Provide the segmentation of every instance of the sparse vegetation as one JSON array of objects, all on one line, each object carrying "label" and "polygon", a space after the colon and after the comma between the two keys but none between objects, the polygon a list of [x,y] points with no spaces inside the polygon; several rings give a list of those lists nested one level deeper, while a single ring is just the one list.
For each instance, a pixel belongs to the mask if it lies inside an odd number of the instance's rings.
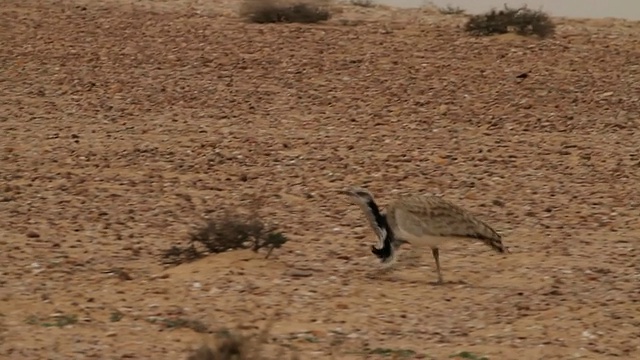
[{"label": "sparse vegetation", "polygon": [[402,359],[414,357],[417,353],[415,351],[408,349],[400,349],[378,348],[374,348],[367,352],[370,354],[385,356],[389,356],[395,359]]},{"label": "sparse vegetation", "polygon": [[319,0],[244,0],[240,8],[240,15],[245,18],[254,23],[316,23],[330,19],[331,14],[326,4]]},{"label": "sparse vegetation", "polygon": [[250,337],[222,330],[216,333],[214,341],[202,345],[186,359],[191,360],[251,360],[255,359],[258,360],[263,358],[259,352],[259,346]]},{"label": "sparse vegetation", "polygon": [[[262,347],[267,341],[274,320],[273,317],[259,333],[252,335],[245,335],[237,332],[224,329],[215,332],[209,342],[202,345],[187,358],[189,360],[257,360],[268,359],[262,352]],[[298,360],[298,357],[293,352],[289,358],[290,360]],[[282,353],[276,358],[283,359],[287,358]]]},{"label": "sparse vegetation", "polygon": [[117,310],[114,310],[110,315],[110,321],[113,322],[119,322],[124,316],[125,315],[121,312]]},{"label": "sparse vegetation", "polygon": [[37,325],[45,327],[62,327],[74,324],[78,322],[77,316],[72,314],[57,314],[46,319],[41,318],[35,315],[31,315],[26,319],[26,323],[32,325]]},{"label": "sparse vegetation", "polygon": [[377,357],[389,357],[393,359],[408,359],[413,358],[432,359],[434,358],[426,354],[420,354],[410,349],[404,349],[382,348],[374,348],[372,349],[367,347],[361,351],[349,352],[346,354],[358,355],[364,357],[368,357],[368,355],[377,355]]},{"label": "sparse vegetation", "polygon": [[460,15],[465,14],[465,10],[459,7],[450,5],[448,5],[444,7],[439,7],[438,10],[441,14],[448,15]]},{"label": "sparse vegetation", "polygon": [[246,215],[234,212],[224,212],[219,216],[212,219],[207,219],[206,223],[195,230],[190,236],[190,244],[185,247],[175,245],[164,252],[163,256],[165,263],[176,264],[192,261],[209,253],[219,253],[236,249],[250,249],[257,253],[261,248],[268,248],[265,258],[269,257],[274,249],[279,248],[288,240],[281,232],[276,231],[275,227],[266,225],[256,212]]},{"label": "sparse vegetation", "polygon": [[505,5],[504,10],[499,10],[493,9],[486,13],[478,15],[471,16],[465,25],[465,31],[478,36],[486,36],[511,32],[525,36],[536,35],[541,38],[545,38],[554,34],[555,30],[555,25],[548,14],[539,10],[531,10],[525,7],[519,8],[511,8]]},{"label": "sparse vegetation", "polygon": [[350,4],[355,6],[364,7],[374,7],[375,5],[376,4],[372,1],[374,0],[350,0]]},{"label": "sparse vegetation", "polygon": [[461,359],[480,360],[489,360],[488,358],[484,356],[480,356],[473,353],[466,351],[464,351],[457,354],[451,355],[448,357],[455,359]]},{"label": "sparse vegetation", "polygon": [[170,329],[181,328],[187,328],[192,330],[198,333],[210,333],[209,327],[202,322],[198,320],[183,318],[180,317],[174,318],[151,317],[146,319],[149,323],[160,324],[162,327]]}]

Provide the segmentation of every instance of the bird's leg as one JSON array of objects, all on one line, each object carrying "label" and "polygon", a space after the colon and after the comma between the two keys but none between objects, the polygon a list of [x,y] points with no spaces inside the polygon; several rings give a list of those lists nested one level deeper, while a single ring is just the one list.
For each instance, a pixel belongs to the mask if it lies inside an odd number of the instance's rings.
[{"label": "bird's leg", "polygon": [[440,264],[439,259],[439,249],[437,248],[432,248],[432,253],[435,260],[438,278],[437,284],[443,284],[443,278],[441,272]]}]

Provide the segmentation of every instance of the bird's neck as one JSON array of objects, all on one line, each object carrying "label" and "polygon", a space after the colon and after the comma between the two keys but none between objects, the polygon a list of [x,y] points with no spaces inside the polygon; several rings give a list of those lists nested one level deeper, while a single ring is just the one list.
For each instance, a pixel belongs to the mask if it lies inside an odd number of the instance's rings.
[{"label": "bird's neck", "polygon": [[370,199],[366,204],[373,218],[374,225],[381,229],[384,229],[388,234],[390,231],[387,220],[385,215],[380,212],[379,208],[373,199]]},{"label": "bird's neck", "polygon": [[385,214],[381,213],[379,208],[373,199],[371,199],[365,203],[365,210],[368,219],[371,225],[379,239],[378,247],[372,246],[371,250],[382,262],[387,262],[394,257],[394,244],[397,243],[393,232],[389,225]]}]

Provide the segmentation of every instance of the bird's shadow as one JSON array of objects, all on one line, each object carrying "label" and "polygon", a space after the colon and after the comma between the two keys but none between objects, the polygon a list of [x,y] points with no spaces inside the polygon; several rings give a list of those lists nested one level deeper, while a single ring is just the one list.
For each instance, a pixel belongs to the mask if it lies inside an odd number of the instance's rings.
[{"label": "bird's shadow", "polygon": [[466,281],[462,280],[445,280],[441,283],[436,280],[422,279],[409,278],[402,276],[394,275],[395,268],[385,268],[381,269],[378,269],[367,272],[364,276],[368,279],[374,280],[408,284],[429,285],[437,287],[442,287],[462,285],[469,285]]},{"label": "bird's shadow", "polygon": [[365,274],[365,278],[379,282],[391,282],[400,285],[415,287],[429,286],[435,289],[441,288],[446,289],[456,288],[471,289],[488,289],[492,290],[499,289],[503,289],[506,291],[517,291],[521,293],[525,293],[532,290],[528,288],[516,289],[510,286],[506,286],[484,285],[473,282],[469,282],[464,280],[446,280],[446,278],[442,284],[435,280],[427,278],[423,279],[417,279],[414,277],[409,277],[398,274],[392,274],[393,270],[389,269],[379,270],[372,270]]}]

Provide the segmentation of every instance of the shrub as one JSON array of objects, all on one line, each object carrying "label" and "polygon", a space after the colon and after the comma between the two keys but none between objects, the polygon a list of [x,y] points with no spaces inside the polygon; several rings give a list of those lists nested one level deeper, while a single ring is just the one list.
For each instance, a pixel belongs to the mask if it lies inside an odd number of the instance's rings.
[{"label": "shrub", "polygon": [[446,5],[448,6],[438,8],[439,13],[443,14],[444,15],[460,15],[465,14],[465,10],[459,7],[455,7],[451,5]]},{"label": "shrub", "polygon": [[[217,331],[209,341],[201,346],[188,357],[187,360],[258,360],[267,359],[263,347],[268,341],[268,336],[275,319],[273,317],[259,333],[251,335],[244,335],[237,332],[224,329]],[[286,358],[284,353],[280,352],[276,358],[281,359],[300,360],[295,352],[291,352]]]},{"label": "shrub", "polygon": [[539,10],[531,10],[525,7],[514,9],[505,5],[504,10],[499,10],[493,9],[486,13],[478,15],[471,16],[465,25],[465,31],[478,36],[487,36],[497,34],[504,34],[510,32],[525,36],[534,35],[544,38],[552,35],[555,31],[555,26],[548,14]]},{"label": "shrub", "polygon": [[207,219],[205,223],[190,234],[190,243],[186,248],[175,245],[164,251],[165,263],[177,264],[194,260],[203,256],[207,253],[219,253],[236,249],[251,249],[256,252],[263,248],[269,248],[265,258],[269,257],[273,249],[281,247],[288,239],[280,232],[275,231],[275,227],[266,225],[256,212],[246,215],[227,211],[214,218]]},{"label": "shrub", "polygon": [[254,23],[315,23],[328,20],[331,16],[330,12],[326,6],[321,6],[318,0],[293,0],[298,2],[289,2],[285,0],[244,0],[240,9],[240,15],[245,18]]},{"label": "shrub", "polygon": [[262,359],[259,349],[259,344],[257,344],[249,337],[226,331],[218,331],[215,343],[208,344],[204,344],[189,356],[187,360],[245,360]]},{"label": "shrub", "polygon": [[355,6],[364,7],[374,7],[375,5],[376,4],[372,1],[374,0],[350,0],[350,4]]}]

